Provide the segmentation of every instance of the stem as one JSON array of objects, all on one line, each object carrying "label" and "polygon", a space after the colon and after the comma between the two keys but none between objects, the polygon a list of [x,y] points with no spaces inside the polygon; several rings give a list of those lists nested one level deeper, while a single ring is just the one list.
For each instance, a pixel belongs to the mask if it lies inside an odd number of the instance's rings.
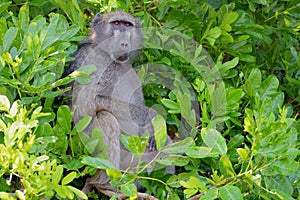
[{"label": "stem", "polygon": [[157,24],[158,24],[159,28],[162,28],[162,25],[158,22],[160,21],[156,20],[155,16],[154,18],[150,13],[148,13],[153,21]]},{"label": "stem", "polygon": [[143,172],[149,165],[150,167],[150,163],[151,165],[158,157],[160,153],[159,151],[156,156],[147,164],[137,173],[139,173]]},{"label": "stem", "polygon": [[276,15],[274,15],[271,17],[265,20],[265,22],[267,22],[272,19],[279,16],[280,15],[284,14],[288,14],[291,15],[289,12],[289,10],[295,9],[297,7],[293,6],[285,10],[280,12]]},{"label": "stem", "polygon": [[158,179],[150,177],[139,176],[138,178],[141,179],[149,180],[156,181],[163,184],[163,185],[168,186],[166,183]]}]

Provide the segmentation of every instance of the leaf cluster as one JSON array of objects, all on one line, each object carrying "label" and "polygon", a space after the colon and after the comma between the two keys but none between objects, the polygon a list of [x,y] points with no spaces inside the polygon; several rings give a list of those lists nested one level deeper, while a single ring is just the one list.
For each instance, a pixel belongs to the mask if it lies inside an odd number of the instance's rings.
[{"label": "leaf cluster", "polygon": [[[50,198],[56,196],[60,198],[66,198],[73,199],[75,195],[85,199],[87,199],[86,195],[82,192],[68,183],[72,182],[77,175],[75,171],[69,173],[63,177],[63,166],[57,163],[55,159],[51,160],[49,156],[42,151],[32,151],[34,150],[33,146],[43,144],[42,138],[36,138],[35,132],[39,123],[38,118],[48,115],[48,113],[41,113],[41,107],[33,107],[29,110],[20,104],[20,101],[15,101],[11,106],[7,97],[2,95],[0,97],[0,110],[1,114],[0,123],[0,130],[3,135],[3,142],[0,146],[0,151],[1,169],[0,173],[3,191],[1,190],[0,195],[1,199],[38,199],[46,197]],[[56,142],[56,138],[52,137],[50,143]],[[5,182],[4,177],[8,177]],[[16,191],[12,189],[16,187]]]},{"label": "leaf cluster", "polygon": [[[299,137],[300,123],[299,119],[300,107],[300,56],[299,49],[300,9],[298,1],[271,0],[225,1],[168,0],[154,1],[103,1],[97,0],[75,1],[58,1],[19,0],[0,2],[0,94],[6,96],[0,96],[0,157],[1,161],[0,176],[1,189],[0,197],[4,199],[65,198],[86,197],[77,188],[83,187],[82,176],[94,174],[97,169],[104,169],[111,178],[111,183],[118,191],[134,200],[139,194],[135,185],[136,181],[145,187],[146,192],[160,199],[296,199],[300,197]],[[67,84],[75,80],[81,83],[88,83],[90,74],[96,69],[92,66],[86,66],[66,77],[62,76],[79,42],[88,33],[90,19],[98,12],[107,12],[121,8],[139,18],[144,28],[145,48],[134,65],[143,84],[146,103],[156,109],[159,114],[153,123],[159,154],[149,163],[139,162],[137,167],[122,171],[115,168],[108,160],[100,130],[94,130],[90,137],[83,132],[91,120],[88,116],[79,121],[77,125],[72,125],[72,110],[58,97],[70,89]],[[133,159],[141,160],[150,135],[146,134],[139,136],[122,135],[120,139],[126,149],[133,153]],[[176,174],[165,174],[164,168],[176,166]],[[176,138],[173,143],[166,146],[168,134]],[[155,169],[148,174],[146,169]],[[118,198],[116,193],[111,198]]]}]

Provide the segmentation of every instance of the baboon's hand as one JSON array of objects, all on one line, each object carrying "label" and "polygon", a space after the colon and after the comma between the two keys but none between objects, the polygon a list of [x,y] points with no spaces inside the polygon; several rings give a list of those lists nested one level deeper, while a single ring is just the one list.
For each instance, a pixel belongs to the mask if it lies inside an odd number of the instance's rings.
[{"label": "baboon's hand", "polygon": [[147,151],[153,152],[151,151],[156,151],[156,141],[154,137],[155,136],[150,136],[148,140]]}]

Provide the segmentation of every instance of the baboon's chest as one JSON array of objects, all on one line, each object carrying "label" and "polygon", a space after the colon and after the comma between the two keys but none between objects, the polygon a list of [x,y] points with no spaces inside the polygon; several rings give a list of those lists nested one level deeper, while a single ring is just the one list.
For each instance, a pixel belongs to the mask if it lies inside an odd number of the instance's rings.
[{"label": "baboon's chest", "polygon": [[119,64],[115,64],[105,69],[101,75],[99,74],[96,76],[94,78],[97,83],[97,90],[96,88],[97,93],[104,96],[108,96],[124,101],[129,102],[133,104],[143,104],[143,95],[142,91],[141,82],[134,70],[130,67],[125,67]]}]

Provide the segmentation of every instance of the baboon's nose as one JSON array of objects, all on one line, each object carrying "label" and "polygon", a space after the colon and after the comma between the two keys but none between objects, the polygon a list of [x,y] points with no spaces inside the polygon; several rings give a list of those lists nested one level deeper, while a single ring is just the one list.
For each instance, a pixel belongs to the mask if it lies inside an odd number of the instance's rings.
[{"label": "baboon's nose", "polygon": [[128,47],[128,43],[124,42],[122,42],[121,45],[121,47]]}]

